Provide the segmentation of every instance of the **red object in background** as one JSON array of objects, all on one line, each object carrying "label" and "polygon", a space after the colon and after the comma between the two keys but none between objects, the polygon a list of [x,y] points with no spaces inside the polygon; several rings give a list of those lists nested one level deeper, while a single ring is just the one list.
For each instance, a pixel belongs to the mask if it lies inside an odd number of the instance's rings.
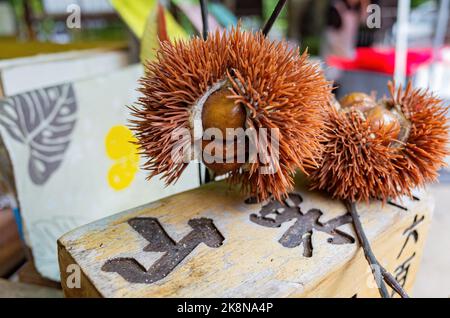
[{"label": "red object in background", "polygon": [[[392,75],[394,74],[395,64],[395,48],[389,48],[383,49],[367,47],[361,47],[356,49],[356,54],[353,60],[335,56],[329,56],[326,61],[329,66],[345,70],[361,70],[372,71]],[[413,74],[419,66],[431,62],[432,56],[432,48],[421,48],[419,49],[409,49],[407,55],[406,75],[409,76]]]}]

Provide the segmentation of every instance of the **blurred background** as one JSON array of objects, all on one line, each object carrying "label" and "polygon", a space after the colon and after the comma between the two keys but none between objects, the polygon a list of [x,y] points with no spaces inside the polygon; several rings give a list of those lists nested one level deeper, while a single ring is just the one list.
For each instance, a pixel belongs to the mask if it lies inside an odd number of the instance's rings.
[{"label": "blurred background", "polygon": [[[177,186],[165,188],[160,181],[145,182],[145,174],[138,170],[139,160],[128,142],[134,138],[126,125],[128,114],[124,105],[131,105],[138,99],[137,82],[143,71],[142,62],[155,57],[162,16],[170,39],[181,39],[202,33],[202,23],[199,1],[191,0],[0,0],[0,278],[0,296],[23,295],[61,296],[56,255],[56,239],[69,230],[99,218],[181,191],[196,187],[207,181],[203,168],[191,164]],[[286,39],[292,47],[307,48],[312,58],[321,65],[329,79],[334,81],[338,98],[351,91],[376,92],[379,97],[387,93],[386,82],[393,78],[400,84],[410,79],[415,87],[429,88],[450,105],[450,44],[449,0],[289,0],[268,35],[273,39]],[[444,169],[441,174],[441,183],[430,187],[436,198],[436,209],[413,296],[428,297],[450,297],[450,254],[447,247],[450,242],[450,212],[450,172]],[[229,28],[240,23],[243,29],[260,29],[273,11],[278,0],[209,0],[208,5],[210,31]]]}]

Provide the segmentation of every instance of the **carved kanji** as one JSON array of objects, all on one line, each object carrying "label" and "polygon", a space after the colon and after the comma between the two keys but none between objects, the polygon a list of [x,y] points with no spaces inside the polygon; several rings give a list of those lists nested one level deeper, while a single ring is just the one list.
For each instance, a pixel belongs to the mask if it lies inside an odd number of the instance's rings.
[{"label": "carved kanji", "polygon": [[[411,264],[411,262],[416,255],[415,251],[414,253],[400,265],[396,268],[394,272],[395,278],[399,284],[403,287],[405,287],[406,282]],[[392,291],[391,297],[395,296],[395,291]]]},{"label": "carved kanji", "polygon": [[323,213],[318,209],[310,209],[305,215],[301,210],[300,204],[303,200],[300,194],[295,193],[291,193],[283,203],[278,201],[273,200],[263,206],[258,215],[254,214],[250,214],[250,220],[259,225],[272,228],[279,227],[284,223],[296,219],[295,223],[285,232],[279,240],[280,244],[285,247],[292,248],[299,246],[303,244],[303,256],[307,257],[311,257],[313,252],[312,240],[311,239],[314,230],[327,233],[332,236],[327,241],[332,244],[345,244],[354,243],[355,239],[348,234],[337,229],[339,226],[353,222],[349,213],[335,218],[323,223],[319,219]]},{"label": "carved kanji", "polygon": [[419,238],[419,234],[417,230],[417,226],[422,222],[424,221],[425,217],[423,214],[419,219],[418,216],[419,215],[415,215],[412,225],[407,228],[403,233],[403,235],[407,237],[406,238],[402,247],[397,257],[397,259],[399,259],[403,252],[406,246],[410,239],[411,238],[413,238],[414,242],[417,243]]},{"label": "carved kanji", "polygon": [[224,238],[215,226],[212,220],[206,218],[192,219],[187,223],[194,229],[178,242],[175,242],[165,231],[156,218],[147,217],[149,218],[133,218],[128,221],[129,225],[150,243],[144,249],[145,252],[164,252],[165,254],[159,259],[147,270],[134,258],[117,258],[109,260],[103,265],[102,270],[108,272],[116,272],[129,282],[150,284],[162,279],[167,276],[171,271],[201,243],[203,243],[212,248],[216,248],[222,245]]}]

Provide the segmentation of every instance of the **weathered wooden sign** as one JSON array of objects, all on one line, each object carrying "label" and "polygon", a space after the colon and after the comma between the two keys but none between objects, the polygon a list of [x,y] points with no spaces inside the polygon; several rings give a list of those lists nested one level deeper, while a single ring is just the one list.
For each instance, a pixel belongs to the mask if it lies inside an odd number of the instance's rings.
[{"label": "weathered wooden sign", "polygon": [[173,271],[175,267],[201,243],[211,247],[219,247],[225,239],[215,227],[211,219],[202,218],[189,220],[188,224],[194,229],[176,243],[168,236],[156,218],[133,218],[127,222],[150,243],[142,251],[149,252],[160,252],[165,254],[148,270],[147,270],[133,258],[116,258],[109,260],[103,265],[102,270],[108,272],[116,272],[126,280],[132,283],[143,283],[150,284],[164,278]]},{"label": "weathered wooden sign", "polygon": [[[380,297],[370,269],[356,241],[350,216],[341,202],[329,199],[322,193],[307,191],[299,179],[296,188],[284,202],[255,203],[224,183],[214,183],[130,210],[77,229],[63,236],[58,242],[59,257],[62,285],[66,296],[135,297],[346,297]],[[357,205],[364,227],[378,258],[407,290],[411,290],[420,259],[433,208],[433,201],[423,192],[418,192],[414,199],[407,198],[384,205],[379,201]]]}]

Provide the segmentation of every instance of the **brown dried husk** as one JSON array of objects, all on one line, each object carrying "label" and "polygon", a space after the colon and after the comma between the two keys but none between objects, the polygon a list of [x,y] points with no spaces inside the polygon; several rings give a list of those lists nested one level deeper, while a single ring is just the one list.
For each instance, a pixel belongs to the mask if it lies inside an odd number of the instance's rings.
[{"label": "brown dried husk", "polygon": [[388,84],[391,95],[387,102],[400,105],[400,109],[411,124],[411,129],[407,141],[399,148],[388,147],[392,141],[389,132],[381,127],[376,132],[355,112],[339,112],[331,110],[329,116],[323,159],[321,167],[310,174],[312,189],[325,190],[335,198],[352,201],[368,201],[373,198],[385,201],[403,195],[412,196],[411,190],[416,187],[420,187],[437,179],[439,169],[445,165],[444,158],[449,154],[448,147],[448,126],[446,116],[447,108],[443,104],[441,100],[424,90],[413,89],[409,82],[404,92],[400,87],[396,90],[393,83]]},{"label": "brown dried husk", "polygon": [[[172,138],[172,132],[178,128],[189,128],[190,109],[211,86],[221,80],[228,79],[232,85],[229,97],[245,106],[248,114],[247,127],[256,128],[278,128],[280,136],[279,145],[279,165],[275,174],[260,174],[259,169],[262,165],[261,161],[245,164],[243,168],[231,172],[228,179],[232,183],[240,183],[244,192],[255,196],[260,200],[264,200],[272,196],[280,200],[293,186],[293,174],[297,168],[305,171],[316,166],[321,153],[324,122],[324,110],[330,98],[331,85],[326,80],[318,65],[310,63],[306,51],[301,56],[298,49],[289,49],[286,42],[271,42],[260,33],[242,31],[238,28],[230,31],[211,33],[206,41],[197,37],[185,42],[179,41],[173,43],[163,42],[157,56],[157,60],[146,65],[146,74],[141,80],[140,92],[144,93],[137,106],[131,107],[132,113],[137,119],[132,120],[132,128],[136,135],[142,153],[147,159],[143,168],[150,172],[149,178],[159,174],[169,184],[177,181],[188,163],[174,162],[171,153],[175,142]],[[270,138],[266,149],[270,149]]]}]

